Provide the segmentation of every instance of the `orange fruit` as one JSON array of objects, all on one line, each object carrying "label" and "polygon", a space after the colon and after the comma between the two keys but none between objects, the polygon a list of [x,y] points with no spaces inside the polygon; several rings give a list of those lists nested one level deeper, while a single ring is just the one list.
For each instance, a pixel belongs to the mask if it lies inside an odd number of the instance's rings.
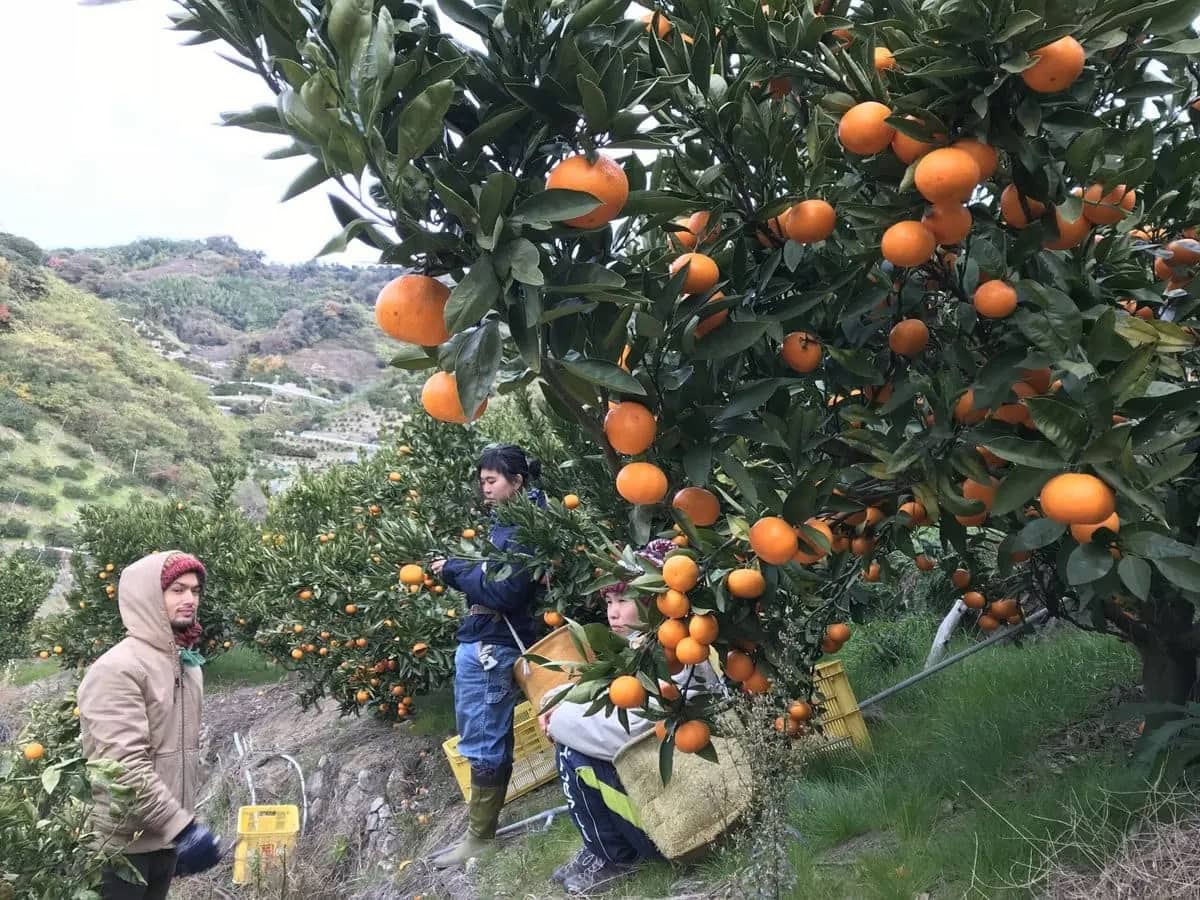
[{"label": "orange fruit", "polygon": [[665,741],[667,737],[667,726],[665,721],[658,721],[655,725],[654,732],[659,742],[661,743]]},{"label": "orange fruit", "polygon": [[448,287],[435,279],[424,275],[407,274],[392,280],[380,290],[375,303],[375,315],[378,326],[393,339],[423,346],[437,346],[450,338],[443,316],[450,292]]},{"label": "orange fruit", "polygon": [[867,101],[859,103],[847,110],[839,123],[838,132],[839,139],[846,151],[858,155],[872,155],[880,152],[887,148],[895,135],[895,129],[885,121],[891,114],[891,110],[883,104],[875,101]]},{"label": "orange fruit", "polygon": [[1093,184],[1084,192],[1083,216],[1094,224],[1114,224],[1122,220],[1136,205],[1136,192],[1122,184],[1117,185],[1105,195],[1102,184]]},{"label": "orange fruit", "polygon": [[360,690],[355,694],[355,698],[358,704],[364,704],[368,702],[370,698],[369,692],[365,690]]},{"label": "orange fruit", "polygon": [[787,221],[790,216],[791,208],[788,208],[777,216],[769,219],[765,225],[756,225],[755,232],[756,238],[761,245],[769,249],[780,246],[787,241]]},{"label": "orange fruit", "polygon": [[40,742],[32,742],[25,745],[22,749],[23,758],[28,761],[35,761],[44,757],[45,753],[45,748]]},{"label": "orange fruit", "polygon": [[403,566],[400,570],[399,579],[403,584],[411,586],[421,584],[425,576],[424,570],[417,564],[411,563]]},{"label": "orange fruit", "polygon": [[[1017,229],[1022,229],[1028,226],[1031,220],[1040,217],[1045,211],[1045,205],[1039,201],[1020,195],[1015,185],[1010,184],[1001,192],[1000,205],[1002,218],[1005,224]],[[1028,207],[1029,215],[1026,215],[1022,202]]]},{"label": "orange fruit", "polygon": [[1054,250],[1069,250],[1079,245],[1086,239],[1091,229],[1091,224],[1085,216],[1081,215],[1074,221],[1066,220],[1059,209],[1055,209],[1055,217],[1060,235],[1055,239],[1048,235],[1043,242],[1043,248]]},{"label": "orange fruit", "polygon": [[975,161],[980,171],[980,181],[986,181],[994,174],[998,164],[998,153],[992,146],[973,138],[965,138],[954,142],[951,146],[970,154]]},{"label": "orange fruit", "polygon": [[[461,404],[455,375],[449,372],[439,371],[434,374],[426,381],[421,394],[421,401],[424,408],[431,417],[446,423],[465,424],[468,420]],[[477,419],[485,412],[488,402],[485,398],[470,419]]]},{"label": "orange fruit", "polygon": [[647,690],[636,677],[628,675],[620,675],[612,681],[609,688],[609,699],[615,707],[626,709],[632,709],[644,706],[647,698]]},{"label": "orange fruit", "polygon": [[[700,320],[693,331],[697,340],[701,339],[718,327],[729,318],[729,309],[723,309],[705,316],[702,310],[698,313]],[[725,295],[722,291],[717,291],[707,300],[705,305],[711,304],[723,299]]]},{"label": "orange fruit", "polygon": [[751,547],[757,556],[765,562],[775,565],[784,565],[796,554],[798,547],[797,535],[791,525],[780,517],[769,516],[758,519],[750,529],[749,538]]},{"label": "orange fruit", "polygon": [[[1163,281],[1175,279],[1177,272],[1166,258],[1159,257],[1155,257],[1153,264],[1153,272],[1156,278]],[[1132,314],[1136,309],[1136,301],[1122,301],[1120,305]]]},{"label": "orange fruit", "polygon": [[1115,498],[1111,489],[1102,481],[1094,476],[1081,473],[1064,473],[1051,478],[1041,490],[1040,501],[1043,513],[1049,518],[1067,525],[1102,523],[1114,513]]},{"label": "orange fruit", "polygon": [[696,665],[706,662],[709,657],[709,646],[689,636],[681,639],[674,648],[677,659],[682,665]]},{"label": "orange fruit", "polygon": [[564,189],[588,193],[600,201],[600,206],[588,213],[571,219],[564,220],[564,224],[578,228],[596,228],[606,224],[619,215],[629,196],[629,184],[623,168],[614,160],[599,154],[593,164],[585,155],[576,155],[562,160],[551,169],[546,181],[546,189]]},{"label": "orange fruit", "polygon": [[[428,645],[424,642],[418,642],[413,645],[411,653],[418,657],[422,657],[428,652]],[[365,646],[365,641],[363,644],[359,644],[359,646]]]},{"label": "orange fruit", "polygon": [[673,701],[679,699],[680,692],[677,686],[672,682],[659,680],[658,684],[659,688],[659,695],[661,699],[668,701]]},{"label": "orange fruit", "polygon": [[824,200],[810,199],[800,202],[791,208],[787,222],[787,234],[790,239],[802,244],[815,243],[826,239],[833,233],[836,223],[836,216],[833,206]]},{"label": "orange fruit", "polygon": [[928,514],[924,504],[916,500],[910,500],[900,505],[898,509],[899,513],[907,515],[910,523],[914,526],[918,526],[928,524]]},{"label": "orange fruit", "polygon": [[879,582],[881,575],[881,567],[878,562],[872,561],[863,573],[863,579],[868,582],[872,583]]},{"label": "orange fruit", "polygon": [[994,501],[996,488],[999,482],[992,476],[990,485],[986,485],[969,478],[964,480],[962,487],[964,498],[981,501],[984,505],[986,511],[990,511]]},{"label": "orange fruit", "polygon": [[961,424],[970,425],[983,421],[989,412],[985,409],[976,409],[973,389],[968,388],[956,401],[953,411],[954,420]]},{"label": "orange fruit", "polygon": [[999,627],[1000,623],[997,619],[990,615],[985,614],[978,617],[977,624],[981,631],[992,631]]},{"label": "orange fruit", "polygon": [[743,686],[749,693],[754,694],[767,693],[771,688],[771,683],[761,670],[757,670],[748,678],[743,681]]},{"label": "orange fruit", "polygon": [[669,588],[684,593],[693,589],[699,581],[700,570],[695,560],[686,555],[679,554],[671,556],[665,560],[662,570],[662,577]]},{"label": "orange fruit", "polygon": [[845,523],[852,526],[865,525],[866,528],[872,528],[885,518],[884,513],[877,507],[868,507],[862,511],[846,517]]},{"label": "orange fruit", "polygon": [[1044,394],[1049,390],[1052,375],[1050,368],[1042,368],[1040,369],[1025,369],[1022,373],[1022,379],[1034,389],[1035,393],[1040,394]]},{"label": "orange fruit", "polygon": [[347,604],[344,608],[345,613],[348,615],[355,615],[358,610],[356,604]]},{"label": "orange fruit", "polygon": [[659,11],[647,12],[640,17],[640,21],[645,25],[645,30],[648,34],[653,28],[660,40],[665,39],[671,30],[672,26],[669,20],[664,14]]},{"label": "orange fruit", "polygon": [[580,505],[581,501],[578,495],[574,494],[568,494],[564,496],[562,502],[565,509],[572,510],[577,509]]},{"label": "orange fruit", "polygon": [[[927,142],[912,137],[897,129],[890,145],[893,152],[905,165],[910,165],[925,154],[930,152],[938,146],[936,143]],[[914,116],[906,116],[905,118],[914,122],[921,121]]]},{"label": "orange fruit", "polygon": [[951,579],[954,586],[960,590],[964,590],[970,583],[970,574],[968,570],[959,568],[952,575]]},{"label": "orange fruit", "polygon": [[755,599],[762,595],[766,588],[765,579],[761,573],[754,569],[745,568],[732,570],[727,577],[727,585],[730,593],[735,597],[742,599]]},{"label": "orange fruit", "polygon": [[675,650],[680,642],[689,636],[687,626],[681,619],[672,618],[662,622],[657,630],[657,640],[663,647]]},{"label": "orange fruit", "polygon": [[1035,63],[1021,73],[1022,79],[1031,90],[1040,93],[1055,93],[1066,89],[1072,85],[1082,72],[1085,64],[1085,54],[1082,46],[1076,39],[1068,35],[1040,48],[1030,51],[1030,56],[1035,59]]},{"label": "orange fruit", "polygon": [[675,494],[672,501],[673,508],[679,509],[685,513],[694,524],[700,527],[709,527],[718,521],[720,514],[720,507],[718,499],[712,492],[700,487],[691,486],[682,489]]},{"label": "orange fruit", "polygon": [[[801,530],[797,535],[798,541],[798,548],[792,559],[803,566],[814,563],[828,555],[829,549],[823,546]],[[804,525],[823,534],[831,547],[833,540],[832,529],[823,520],[813,517],[805,521]]]},{"label": "orange fruit", "polygon": [[711,737],[710,729],[706,723],[699,720],[689,720],[678,725],[674,733],[675,747],[682,752],[691,753],[700,751],[709,744]]},{"label": "orange fruit", "polygon": [[876,539],[865,535],[854,537],[850,544],[851,552],[856,556],[863,557],[872,551],[876,544]]},{"label": "orange fruit", "polygon": [[618,492],[625,500],[636,505],[645,505],[659,503],[665,496],[668,489],[668,482],[665,473],[656,465],[646,462],[632,462],[622,467],[616,478],[616,487]]},{"label": "orange fruit", "polygon": [[979,315],[991,319],[1000,319],[1008,317],[1016,310],[1018,303],[1017,291],[1008,284],[999,280],[993,280],[978,286],[973,299],[974,306]]},{"label": "orange fruit", "polygon": [[970,232],[973,221],[969,208],[957,203],[935,204],[920,220],[920,224],[932,233],[939,244],[947,245],[959,243],[965,239]]},{"label": "orange fruit", "polygon": [[669,618],[684,618],[690,611],[690,603],[687,596],[682,592],[670,589],[658,595],[656,602],[657,610]]},{"label": "orange fruit", "polygon": [[756,668],[753,659],[745,652],[735,649],[728,652],[725,662],[725,672],[733,681],[744,682],[755,674]]},{"label": "orange fruit", "polygon": [[935,149],[923,156],[915,167],[914,179],[916,188],[931,204],[961,203],[967,199],[981,180],[980,168],[971,154],[964,150],[953,147]]},{"label": "orange fruit", "polygon": [[705,243],[716,238],[720,233],[720,226],[715,226],[711,231],[708,227],[710,213],[706,211],[701,211],[691,215],[684,224],[687,230],[671,233],[674,239],[683,249],[692,250],[699,244]]},{"label": "orange fruit", "polygon": [[919,319],[909,318],[901,321],[892,328],[889,334],[889,347],[899,355],[911,358],[917,356],[927,348],[929,337],[929,331],[924,322]]},{"label": "orange fruit", "polygon": [[1006,619],[1011,616],[1016,615],[1019,610],[1018,602],[1014,599],[1001,599],[991,603],[988,608],[988,614],[998,619]]},{"label": "orange fruit", "polygon": [[806,332],[792,332],[785,337],[781,350],[781,355],[785,363],[794,371],[804,374],[811,373],[819,366],[822,356],[822,346],[816,336]]},{"label": "orange fruit", "polygon": [[892,52],[886,47],[878,46],[874,48],[873,58],[874,68],[879,72],[897,69],[897,63]]},{"label": "orange fruit", "polygon": [[881,250],[883,257],[894,265],[900,267],[911,267],[920,265],[928,261],[933,254],[937,242],[934,234],[919,221],[907,220],[892,225],[884,232],[881,243]]},{"label": "orange fruit", "polygon": [[294,660],[299,661],[303,659],[304,655],[304,651],[300,648],[296,648],[291,651],[290,655]]},{"label": "orange fruit", "polygon": [[604,419],[604,432],[611,446],[619,453],[627,455],[636,455],[644,452],[652,445],[656,435],[657,424],[654,416],[648,408],[642,404],[632,401],[623,401],[610,408]]},{"label": "orange fruit", "polygon": [[305,601],[312,599],[313,595],[313,591],[306,589],[299,591],[298,597],[300,600]]},{"label": "orange fruit", "polygon": [[544,623],[548,626],[554,628],[562,626],[566,621],[560,612],[552,610],[544,613],[543,618]]},{"label": "orange fruit", "polygon": [[925,554],[919,554],[915,559],[916,568],[924,572],[928,572],[933,570],[936,564],[934,560],[929,557]]},{"label": "orange fruit", "polygon": [[834,623],[827,628],[825,636],[831,640],[841,644],[847,643],[851,636],[851,630],[845,623]]},{"label": "orange fruit", "polygon": [[808,703],[804,701],[796,700],[789,705],[788,712],[788,717],[794,722],[804,722],[811,718],[813,711],[812,706]]},{"label": "orange fruit", "polygon": [[[692,616],[688,623],[689,636],[701,644],[708,645],[715,641],[719,632],[719,626],[715,616],[706,614],[697,614]],[[676,647],[677,656],[679,651]]]},{"label": "orange fruit", "polygon": [[971,609],[982,609],[986,604],[986,599],[979,591],[969,591],[964,594],[962,598],[964,605]]},{"label": "orange fruit", "polygon": [[688,294],[704,293],[714,288],[720,277],[719,269],[712,258],[702,253],[693,252],[683,254],[675,259],[670,266],[670,271],[673,276],[685,266],[689,267],[682,286],[683,293]]}]

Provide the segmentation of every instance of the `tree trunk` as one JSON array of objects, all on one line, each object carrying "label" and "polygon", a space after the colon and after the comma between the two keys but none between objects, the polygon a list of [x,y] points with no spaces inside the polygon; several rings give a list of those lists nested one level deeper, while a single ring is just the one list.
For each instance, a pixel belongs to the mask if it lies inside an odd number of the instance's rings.
[{"label": "tree trunk", "polygon": [[[1146,703],[1181,705],[1186,703],[1190,698],[1197,679],[1197,655],[1194,651],[1168,647],[1156,641],[1152,644],[1139,644],[1138,648],[1142,661],[1142,682]],[[1170,710],[1152,711],[1147,717],[1147,729],[1151,729],[1161,723],[1177,717]]]}]

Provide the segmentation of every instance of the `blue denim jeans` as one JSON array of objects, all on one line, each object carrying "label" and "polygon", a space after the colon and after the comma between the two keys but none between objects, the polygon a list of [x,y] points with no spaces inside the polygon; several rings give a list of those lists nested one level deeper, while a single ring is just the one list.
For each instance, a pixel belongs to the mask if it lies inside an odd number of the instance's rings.
[{"label": "blue denim jeans", "polygon": [[517,648],[504,645],[473,643],[459,643],[456,654],[455,695],[456,724],[460,737],[458,752],[470,762],[473,773],[488,779],[502,767],[511,765],[513,758],[513,718],[519,691],[513,679],[513,666],[521,654]]}]

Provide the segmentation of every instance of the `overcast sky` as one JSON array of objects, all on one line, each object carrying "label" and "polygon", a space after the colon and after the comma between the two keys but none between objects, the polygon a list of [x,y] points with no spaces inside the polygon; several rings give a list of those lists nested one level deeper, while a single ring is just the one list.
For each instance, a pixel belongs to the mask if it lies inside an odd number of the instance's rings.
[{"label": "overcast sky", "polygon": [[[168,30],[167,14],[177,7],[168,0],[140,0],[108,6],[84,7],[71,0],[0,0],[0,68],[5,82],[4,126],[0,141],[0,230],[21,234],[46,247],[112,245],[143,237],[201,238],[217,234],[231,234],[243,247],[262,250],[274,261],[309,260],[338,228],[321,187],[281,205],[278,198],[309,158],[266,161],[262,155],[288,143],[287,138],[218,126],[220,112],[242,110],[272,97],[264,82],[217,57],[221,43],[182,47],[183,34]],[[343,261],[375,261],[374,251],[358,243]]]}]

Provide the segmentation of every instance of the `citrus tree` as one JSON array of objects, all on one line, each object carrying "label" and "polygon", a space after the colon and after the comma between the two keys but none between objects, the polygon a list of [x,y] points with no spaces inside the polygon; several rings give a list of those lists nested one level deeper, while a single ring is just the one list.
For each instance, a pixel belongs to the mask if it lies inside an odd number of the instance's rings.
[{"label": "citrus tree", "polygon": [[5,555],[0,555],[0,631],[6,636],[0,647],[0,666],[8,661],[26,656],[29,650],[29,630],[35,614],[47,595],[54,581],[54,571],[30,555],[18,551]]},{"label": "citrus tree", "polygon": [[[1200,433],[1195,334],[1199,148],[1191,102],[1197,95],[1195,8],[1185,0],[1048,2],[788,2],[681,0],[638,17],[626,0],[440,0],[436,7],[377,0],[229,5],[210,0],[180,0],[177,27],[228,43],[274,92],[274,100],[226,121],[291,139],[276,155],[313,158],[286,197],[328,183],[340,230],[326,250],[359,239],[408,270],[379,294],[378,324],[402,343],[395,364],[431,370],[421,402],[441,422],[464,423],[480,415],[491,394],[529,385],[594,442],[630,510],[628,536],[638,543],[676,521],[690,545],[634,583],[661,596],[651,613],[658,640],[620,659],[644,690],[605,695],[599,679],[581,694],[639,706],[670,667],[712,657],[751,692],[807,693],[812,662],[850,635],[836,619],[891,577],[895,553],[953,575],[983,630],[1018,621],[1030,604],[1134,643],[1143,656],[1150,698],[1180,700],[1196,678],[1200,568],[1195,549],[1195,458],[1187,443]],[[686,750],[705,747],[704,710],[667,697],[671,738],[688,719]],[[608,579],[642,565],[594,554]]]},{"label": "citrus tree", "polygon": [[217,487],[206,500],[179,499],[159,500],[136,499],[124,506],[89,506],[82,509],[77,529],[76,554],[71,558],[76,585],[67,596],[68,612],[44,621],[38,629],[36,653],[44,658],[55,654],[68,666],[88,665],[126,635],[117,604],[117,587],[122,569],[152,552],[173,549],[192,554],[205,564],[207,575],[204,598],[198,617],[204,628],[200,649],[207,656],[219,655],[231,646],[233,611],[252,582],[250,575],[259,545],[258,531],[231,500],[231,492],[241,474],[234,467],[213,472]]}]

